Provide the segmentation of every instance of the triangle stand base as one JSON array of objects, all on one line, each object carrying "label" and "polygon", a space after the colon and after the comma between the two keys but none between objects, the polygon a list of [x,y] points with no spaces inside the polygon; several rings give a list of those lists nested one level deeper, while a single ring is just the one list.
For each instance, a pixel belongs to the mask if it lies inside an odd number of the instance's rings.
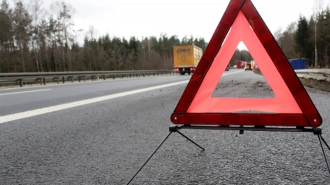
[{"label": "triangle stand base", "polygon": [[140,168],[127,184],[127,185],[131,183],[132,181],[153,156],[169,137],[173,132],[176,132],[200,148],[201,148],[203,152],[205,149],[189,138],[180,132],[179,130],[184,129],[194,129],[215,130],[238,130],[240,134],[244,134],[244,131],[262,131],[283,132],[312,132],[316,135],[317,135],[320,143],[325,160],[330,176],[330,169],[329,165],[324,149],[323,144],[327,147],[330,152],[330,148],[329,146],[322,136],[322,129],[320,128],[311,128],[299,127],[293,128],[279,127],[251,126],[252,127],[244,126],[234,126],[224,125],[210,126],[194,125],[190,125],[186,124],[188,125],[176,126],[170,126],[169,129],[170,132],[157,148]]},{"label": "triangle stand base", "polygon": [[238,130],[240,134],[244,134],[244,131],[262,131],[283,132],[313,132],[318,137],[324,157],[329,174],[330,176],[330,168],[324,149],[323,144],[327,147],[330,152],[330,148],[329,146],[322,136],[322,130],[321,128],[317,128],[293,127],[276,127],[256,126],[236,126],[224,125],[208,126],[196,125],[192,125],[186,124],[188,125],[176,126],[175,128],[171,128],[177,130],[177,132],[181,129],[195,129],[216,130]]}]

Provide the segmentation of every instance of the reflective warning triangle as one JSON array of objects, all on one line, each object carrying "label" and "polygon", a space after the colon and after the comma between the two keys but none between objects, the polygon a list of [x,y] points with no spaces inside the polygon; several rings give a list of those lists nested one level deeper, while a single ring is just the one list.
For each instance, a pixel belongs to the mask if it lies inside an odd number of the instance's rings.
[{"label": "reflective warning triangle", "polygon": [[[285,126],[304,126],[317,127],[322,124],[322,119],[316,108],[307,93],[282,51],[250,0],[231,0],[202,57],[171,117],[171,121],[175,124],[234,125]],[[261,70],[263,75],[273,90],[275,98],[215,98],[211,96],[221,76],[227,65],[236,49],[237,45],[241,40],[245,44],[253,58],[256,62]],[[248,110],[258,111],[263,113],[236,113]]]}]

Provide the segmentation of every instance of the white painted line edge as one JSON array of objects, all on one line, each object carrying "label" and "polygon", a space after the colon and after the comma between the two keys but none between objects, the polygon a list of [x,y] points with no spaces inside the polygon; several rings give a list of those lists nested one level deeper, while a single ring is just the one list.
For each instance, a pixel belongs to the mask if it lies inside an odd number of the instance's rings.
[{"label": "white painted line edge", "polygon": [[36,90],[26,91],[16,92],[6,93],[0,94],[0,96],[9,95],[19,94],[28,93],[36,92],[45,91],[52,90],[50,89],[39,89],[41,90]]}]

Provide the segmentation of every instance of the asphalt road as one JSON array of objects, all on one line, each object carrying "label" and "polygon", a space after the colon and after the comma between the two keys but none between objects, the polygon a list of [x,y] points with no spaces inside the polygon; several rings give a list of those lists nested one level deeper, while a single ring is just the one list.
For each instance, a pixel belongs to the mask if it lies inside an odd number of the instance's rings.
[{"label": "asphalt road", "polygon": [[[61,85],[49,85],[40,87],[18,88],[0,91],[0,184],[126,184],[165,138],[169,133],[170,117],[190,77],[186,76],[165,76],[112,80]],[[184,134],[205,148],[204,152],[177,133],[173,133],[130,184],[330,184],[330,175],[327,169],[319,142],[316,136],[310,133],[248,132],[241,135],[234,131],[182,130]],[[229,70],[221,80],[212,96],[249,97],[273,97],[272,93],[262,77],[250,71]],[[323,137],[330,145],[330,108],[329,93],[307,88],[309,94],[323,119]],[[326,151],[330,161],[330,151]],[[172,86],[162,86],[170,83]]]}]

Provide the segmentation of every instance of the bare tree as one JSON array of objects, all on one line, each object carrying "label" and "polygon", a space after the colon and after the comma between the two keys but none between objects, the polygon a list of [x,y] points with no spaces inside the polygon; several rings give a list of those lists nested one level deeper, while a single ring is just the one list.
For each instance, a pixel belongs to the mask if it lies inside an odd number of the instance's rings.
[{"label": "bare tree", "polygon": [[17,2],[19,3],[16,3],[14,11],[12,17],[14,29],[16,44],[20,52],[21,61],[22,67],[22,71],[25,72],[25,60],[24,51],[28,52],[29,51],[28,44],[29,40],[28,31],[28,26],[29,26],[31,22],[31,18],[29,14],[25,8],[22,2]]},{"label": "bare tree", "polygon": [[291,22],[287,27],[285,31],[283,31],[280,29],[277,30],[274,34],[274,36],[278,44],[287,58],[295,58],[297,57],[297,53],[295,51],[295,38],[297,26],[297,23],[295,22]]},{"label": "bare tree", "polygon": [[74,12],[73,7],[72,9],[71,5],[67,4],[63,1],[61,2],[55,2],[57,3],[51,5],[51,7],[54,12],[55,16],[57,20],[57,28],[59,31],[57,35],[57,39],[60,47],[61,49],[62,55],[63,69],[64,71],[72,69],[71,68],[71,64],[70,59],[68,56],[68,61],[66,61],[68,50],[69,52],[69,47],[70,43],[69,40],[72,36],[70,35],[72,30],[73,25],[74,25],[71,19]]},{"label": "bare tree", "polygon": [[95,40],[97,32],[92,24],[90,27],[89,25],[89,30],[87,31],[86,36],[89,37],[90,40]]},{"label": "bare tree", "polygon": [[314,8],[313,14],[315,22],[315,28],[314,26],[315,31],[314,34],[315,40],[314,44],[315,52],[315,68],[318,64],[318,59],[317,42],[317,34],[318,36],[317,24],[320,14],[321,16],[323,5],[323,0],[316,0],[314,1],[314,5],[313,10]]},{"label": "bare tree", "polygon": [[39,72],[44,70],[43,69],[42,63],[39,63],[39,59],[40,39],[41,31],[39,28],[39,23],[40,25],[42,20],[41,17],[45,17],[46,14],[44,9],[42,8],[43,2],[42,0],[30,0],[29,6],[30,14],[32,19],[31,32],[31,40],[32,50],[34,55],[37,68],[38,73]]}]

